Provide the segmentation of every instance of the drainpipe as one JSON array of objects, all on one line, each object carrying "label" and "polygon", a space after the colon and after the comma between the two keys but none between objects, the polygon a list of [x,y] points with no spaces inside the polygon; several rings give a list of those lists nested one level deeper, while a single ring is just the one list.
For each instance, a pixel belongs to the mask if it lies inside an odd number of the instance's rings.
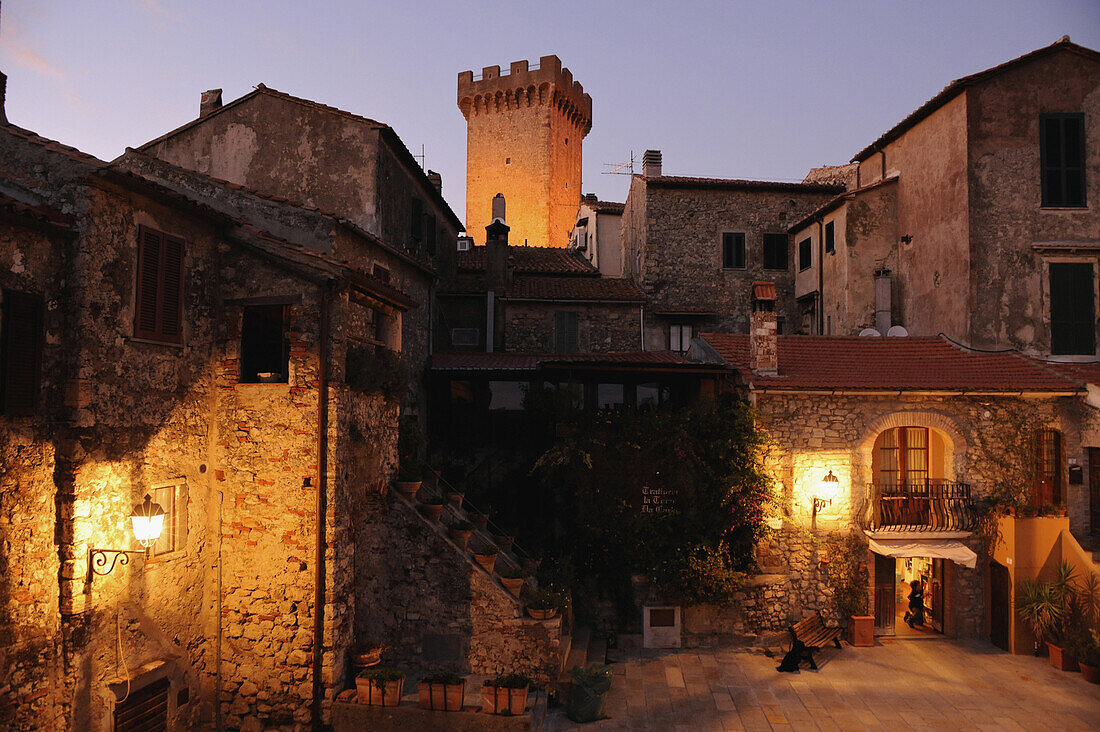
[{"label": "drainpipe", "polygon": [[315,592],[314,603],[314,629],[312,669],[312,702],[311,706],[312,728],[318,732],[322,729],[322,709],[324,693],[323,673],[323,640],[325,589],[324,584],[325,570],[327,490],[328,412],[329,403],[328,396],[329,362],[330,358],[331,280],[325,280],[320,284],[319,361],[318,429],[317,436],[318,448],[317,461],[316,500]]},{"label": "drainpipe", "polygon": [[645,352],[644,327],[644,304],[639,306],[640,326],[640,350]]},{"label": "drainpipe", "polygon": [[823,228],[823,217],[817,218],[818,230],[818,314],[818,335],[825,335],[824,327],[825,319],[824,312],[823,289],[824,248]]}]

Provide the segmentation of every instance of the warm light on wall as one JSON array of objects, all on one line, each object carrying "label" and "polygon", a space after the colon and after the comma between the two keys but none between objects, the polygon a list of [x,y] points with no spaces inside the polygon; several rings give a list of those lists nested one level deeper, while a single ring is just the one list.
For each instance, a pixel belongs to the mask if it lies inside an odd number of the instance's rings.
[{"label": "warm light on wall", "polygon": [[831,468],[827,475],[823,477],[818,488],[816,493],[813,498],[813,511],[815,515],[827,505],[831,506],[832,502],[839,493],[839,478],[834,475]]},{"label": "warm light on wall", "polygon": [[90,548],[89,560],[91,571],[96,574],[107,575],[114,569],[116,563],[124,565],[129,564],[129,554],[148,554],[150,549],[162,533],[165,515],[163,508],[158,504],[152,502],[151,496],[146,494],[142,503],[136,505],[130,516],[133,531],[136,539],[145,549],[140,551]]}]

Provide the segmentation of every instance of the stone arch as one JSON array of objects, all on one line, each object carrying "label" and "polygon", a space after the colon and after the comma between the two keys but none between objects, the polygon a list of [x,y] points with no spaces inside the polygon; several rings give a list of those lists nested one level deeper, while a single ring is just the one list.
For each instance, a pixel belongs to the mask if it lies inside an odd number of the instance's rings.
[{"label": "stone arch", "polygon": [[853,452],[853,465],[861,474],[864,479],[869,479],[872,467],[874,443],[881,433],[891,428],[908,426],[929,428],[938,431],[944,439],[944,466],[949,480],[962,480],[966,472],[967,439],[955,420],[940,412],[921,410],[903,410],[882,415],[870,421],[865,428]]},{"label": "stone arch", "polygon": [[536,104],[538,100],[538,93],[536,88],[533,84],[527,88],[527,97],[526,95],[527,106],[531,106],[532,104]]},{"label": "stone arch", "polygon": [[548,82],[540,85],[538,89],[539,97],[539,104],[544,105],[548,103],[550,94],[550,85]]}]

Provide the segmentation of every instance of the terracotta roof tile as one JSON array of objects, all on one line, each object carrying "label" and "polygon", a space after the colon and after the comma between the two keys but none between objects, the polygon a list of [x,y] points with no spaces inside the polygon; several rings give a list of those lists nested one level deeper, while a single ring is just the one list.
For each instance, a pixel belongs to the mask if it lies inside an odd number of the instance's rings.
[{"label": "terracotta roof tile", "polygon": [[749,367],[749,335],[706,333],[700,335],[725,362],[735,367],[752,387],[757,389],[910,391],[1077,392],[1084,388],[1080,382],[1057,373],[1046,364],[1015,352],[984,353],[967,351],[940,337],[873,338],[869,337],[778,336],[778,376],[766,377],[753,374]]},{"label": "terracotta roof tile", "polygon": [[0,124],[0,128],[14,135],[22,138],[49,151],[60,153],[76,161],[88,164],[94,167],[104,167],[107,163],[89,154],[83,152],[75,148],[41,136],[34,132],[9,123]]},{"label": "terracotta roof tile", "polygon": [[582,364],[595,367],[604,366],[642,366],[667,367],[683,366],[698,367],[695,363],[689,361],[680,354],[672,351],[646,351],[640,352],[557,354],[492,352],[470,352],[438,353],[432,355],[432,369],[437,371],[514,370],[532,371],[548,365],[569,364]]},{"label": "terracotta roof tile", "polygon": [[774,282],[770,281],[754,281],[752,287],[752,295],[753,299],[763,301],[773,301],[777,299],[776,286]]},{"label": "terracotta roof tile", "polygon": [[[508,246],[508,255],[514,265],[516,274],[568,274],[598,276],[598,271],[580,254],[570,249],[528,246]],[[474,246],[470,250],[458,252],[458,271],[474,272],[484,271],[486,267],[486,246]]]},{"label": "terracotta roof tile", "polygon": [[888,143],[893,141],[961,93],[968,87],[984,81],[1017,65],[1031,61],[1059,50],[1066,50],[1095,61],[1100,61],[1100,52],[1072,43],[1067,36],[1050,45],[1030,52],[983,71],[954,80],[939,93],[923,104],[853,157],[852,161],[862,161]]},{"label": "terracotta roof tile", "polygon": [[624,211],[625,203],[621,202],[599,201],[586,200],[581,203],[597,213],[615,214],[620,214]]},{"label": "terracotta roof tile", "polygon": [[43,204],[29,204],[19,200],[5,193],[0,192],[0,212],[28,219],[61,228],[68,229],[73,226],[73,218]]},{"label": "terracotta roof tile", "polygon": [[506,298],[516,300],[631,301],[629,302],[644,302],[644,295],[629,279],[573,277],[524,277],[516,276],[508,290]]},{"label": "terracotta roof tile", "polygon": [[657,187],[682,188],[724,188],[749,190],[782,191],[818,193],[839,193],[845,190],[844,185],[817,183],[771,181],[674,176],[654,176],[648,177],[641,176],[649,185]]}]

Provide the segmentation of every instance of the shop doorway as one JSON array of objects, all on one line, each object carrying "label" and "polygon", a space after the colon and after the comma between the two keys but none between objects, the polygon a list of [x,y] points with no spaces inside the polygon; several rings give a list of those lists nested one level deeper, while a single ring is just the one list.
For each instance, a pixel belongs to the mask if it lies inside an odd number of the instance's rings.
[{"label": "shop doorway", "polygon": [[[945,559],[930,557],[912,557],[896,558],[883,556],[875,553],[875,622],[876,634],[903,637],[921,637],[943,634],[945,607],[944,579]],[[924,622],[910,622],[910,597],[914,581],[919,583],[923,593],[923,613],[918,613],[916,619]]]}]

